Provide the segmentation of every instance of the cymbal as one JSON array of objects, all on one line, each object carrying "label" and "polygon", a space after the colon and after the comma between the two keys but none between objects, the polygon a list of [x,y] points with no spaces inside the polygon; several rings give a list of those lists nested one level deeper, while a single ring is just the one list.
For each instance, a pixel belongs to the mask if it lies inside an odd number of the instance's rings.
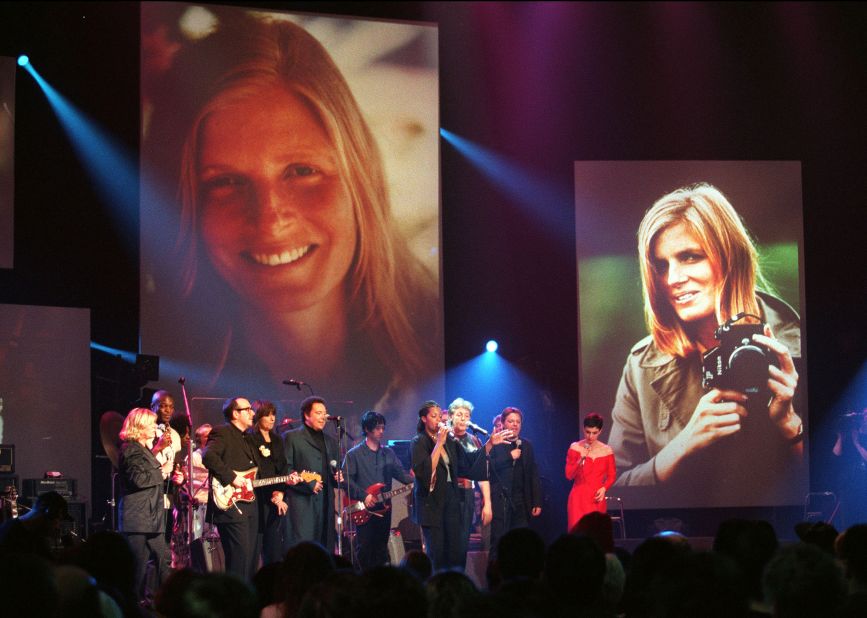
[{"label": "cymbal", "polygon": [[106,453],[112,463],[113,467],[117,468],[119,464],[119,445],[120,441],[119,434],[123,425],[124,417],[116,411],[105,411],[100,418],[100,434],[101,442]]}]

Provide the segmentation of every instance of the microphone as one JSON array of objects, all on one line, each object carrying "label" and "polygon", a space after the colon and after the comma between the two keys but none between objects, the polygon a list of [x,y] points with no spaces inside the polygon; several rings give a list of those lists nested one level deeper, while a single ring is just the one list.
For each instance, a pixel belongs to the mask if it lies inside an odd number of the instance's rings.
[{"label": "microphone", "polygon": [[[521,450],[521,439],[519,438],[518,437],[514,443],[517,449]],[[512,462],[513,468],[515,465],[517,460],[513,457]]]},{"label": "microphone", "polygon": [[290,379],[286,379],[288,380],[283,380],[283,384],[291,386],[295,386],[300,392],[302,385],[306,385],[306,383],[302,381],[298,380]]},{"label": "microphone", "polygon": [[329,464],[333,473],[337,473],[337,461],[333,459],[329,461]]},{"label": "microphone", "polygon": [[179,384],[184,385],[185,383],[185,377],[179,377],[178,382]]},{"label": "microphone", "polygon": [[468,428],[476,433],[480,433],[484,435],[489,435],[488,431],[476,424],[468,420],[467,424]]},{"label": "microphone", "polygon": [[341,416],[327,416],[327,420],[330,421],[332,421],[339,422],[343,420],[343,417]]}]

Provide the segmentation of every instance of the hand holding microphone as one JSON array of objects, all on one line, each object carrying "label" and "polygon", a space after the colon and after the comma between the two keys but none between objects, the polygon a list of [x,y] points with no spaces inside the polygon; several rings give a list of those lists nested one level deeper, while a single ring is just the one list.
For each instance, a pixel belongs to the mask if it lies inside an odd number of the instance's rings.
[{"label": "hand holding microphone", "polygon": [[446,437],[451,433],[451,425],[445,422],[439,422],[438,425],[437,443],[441,444],[445,442]]},{"label": "hand holding microphone", "polygon": [[339,483],[343,482],[343,478],[342,471],[338,468],[336,460],[330,460],[329,464],[333,475],[335,479],[335,481]]},{"label": "hand holding microphone", "polygon": [[522,451],[521,447],[522,443],[520,438],[517,438],[514,444],[515,448],[510,451],[511,457],[512,455],[513,465],[521,457]]}]

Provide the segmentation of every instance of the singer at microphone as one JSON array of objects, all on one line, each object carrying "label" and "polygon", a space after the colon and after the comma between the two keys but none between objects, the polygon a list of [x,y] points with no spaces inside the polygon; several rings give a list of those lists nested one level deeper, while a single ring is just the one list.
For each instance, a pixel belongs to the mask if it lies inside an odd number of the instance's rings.
[{"label": "singer at microphone", "polygon": [[513,407],[506,407],[501,414],[504,429],[511,431],[514,437],[514,442],[495,446],[490,452],[490,489],[492,508],[491,535],[491,547],[496,547],[499,540],[506,532],[515,528],[528,526],[531,518],[541,514],[541,483],[532,442],[521,435],[523,414],[520,409]]},{"label": "singer at microphone", "polygon": [[335,473],[339,456],[337,442],[334,437],[324,432],[329,416],[325,400],[317,396],[309,396],[301,402],[303,425],[285,434],[285,448],[289,471],[309,471],[308,480],[295,486],[287,487],[288,507],[285,524],[286,544],[293,546],[302,541],[311,541],[320,544],[333,553],[336,538],[335,525],[334,490],[337,485]]}]

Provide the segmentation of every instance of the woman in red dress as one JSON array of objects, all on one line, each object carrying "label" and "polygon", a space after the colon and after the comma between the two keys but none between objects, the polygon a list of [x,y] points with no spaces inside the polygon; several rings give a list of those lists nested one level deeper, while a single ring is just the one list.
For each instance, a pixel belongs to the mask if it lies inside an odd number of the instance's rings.
[{"label": "woman in red dress", "polygon": [[603,427],[603,418],[597,414],[589,414],[583,419],[584,439],[571,444],[566,456],[565,473],[566,478],[573,481],[573,486],[569,494],[567,510],[568,528],[571,531],[583,515],[593,511],[606,512],[605,494],[615,480],[615,460],[613,450],[607,445],[597,439]]}]

